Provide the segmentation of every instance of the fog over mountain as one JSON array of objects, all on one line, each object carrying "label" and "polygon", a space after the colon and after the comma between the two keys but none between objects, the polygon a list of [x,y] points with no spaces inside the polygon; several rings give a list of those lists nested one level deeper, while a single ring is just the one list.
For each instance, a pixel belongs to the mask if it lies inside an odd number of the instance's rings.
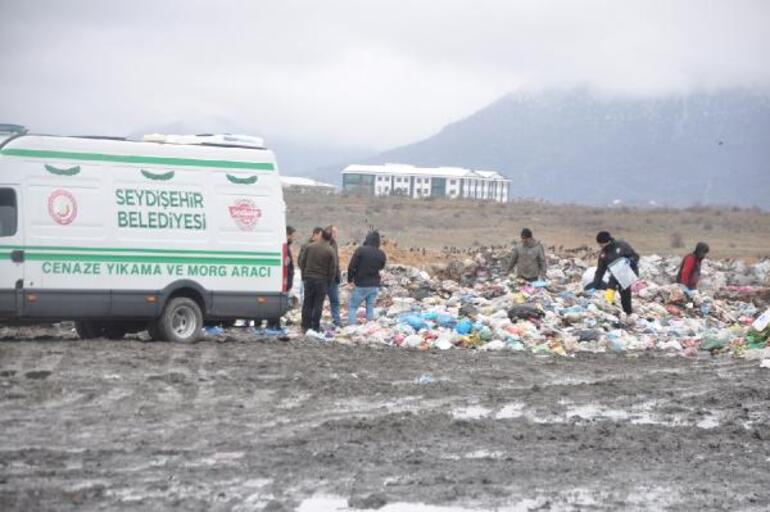
[{"label": "fog over mountain", "polygon": [[[430,138],[378,154],[359,163],[397,162],[425,166],[449,165],[499,171],[512,180],[511,197],[530,197],[559,202],[606,204],[619,199],[625,203],[670,205],[719,204],[767,207],[770,194],[770,97],[763,93],[741,90],[649,97],[628,97],[599,95],[583,90],[508,95],[466,118],[450,124]],[[328,167],[313,175],[338,183],[343,162],[336,166]]]}]

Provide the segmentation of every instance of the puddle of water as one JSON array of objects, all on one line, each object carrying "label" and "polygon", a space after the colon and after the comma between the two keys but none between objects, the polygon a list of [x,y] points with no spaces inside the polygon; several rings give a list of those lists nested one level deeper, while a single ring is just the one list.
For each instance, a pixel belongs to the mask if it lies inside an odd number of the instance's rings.
[{"label": "puddle of water", "polygon": [[[488,510],[488,508],[471,508],[460,506],[441,506],[416,503],[394,502],[377,509],[381,512],[478,512],[482,510]],[[348,511],[359,510],[348,507],[348,499],[328,496],[317,496],[303,501],[296,510],[300,512],[319,512]],[[522,512],[532,510],[548,502],[544,499],[524,499],[517,503],[507,506],[493,508],[499,512]]]},{"label": "puddle of water", "polygon": [[697,422],[696,426],[703,429],[710,429],[718,427],[720,423],[718,418],[714,416],[708,416],[698,422]]},{"label": "puddle of water", "polygon": [[458,408],[452,411],[452,416],[456,419],[479,419],[487,416],[493,411],[485,407],[479,406],[470,406]]},{"label": "puddle of water", "polygon": [[495,418],[498,419],[510,419],[517,418],[525,416],[524,410],[527,404],[521,403],[511,403],[504,406],[496,413]]},{"label": "puddle of water", "polygon": [[499,420],[523,418],[535,423],[541,424],[564,423],[576,420],[606,420],[618,422],[628,422],[635,425],[659,425],[679,427],[684,426],[696,426],[700,428],[707,429],[718,427],[721,419],[713,413],[701,419],[696,423],[688,419],[686,414],[661,414],[654,412],[654,408],[659,405],[655,402],[647,402],[635,404],[628,408],[614,408],[596,404],[575,404],[568,401],[563,401],[559,404],[564,407],[564,412],[538,414],[528,408],[527,404],[520,402],[512,402],[501,407],[495,412],[491,409],[477,405],[462,407],[454,409],[451,414],[456,419],[480,419],[489,417]]},{"label": "puddle of water", "polygon": [[568,407],[565,414],[567,419],[568,418],[576,416],[582,419],[590,420],[591,419],[604,418],[614,420],[625,420],[629,419],[630,415],[627,411],[620,409],[612,409],[599,406],[592,404],[586,404],[584,405],[575,405]]},{"label": "puddle of water", "polygon": [[501,451],[490,451],[481,449],[483,450],[478,450],[465,454],[462,458],[469,459],[501,459],[505,457],[505,452]]}]

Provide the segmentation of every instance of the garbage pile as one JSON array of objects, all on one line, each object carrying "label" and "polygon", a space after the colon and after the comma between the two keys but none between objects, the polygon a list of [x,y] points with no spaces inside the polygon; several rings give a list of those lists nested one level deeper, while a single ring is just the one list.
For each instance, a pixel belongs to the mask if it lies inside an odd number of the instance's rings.
[{"label": "garbage pile", "polygon": [[[635,316],[621,320],[619,298],[610,303],[603,292],[584,292],[583,283],[594,275],[586,253],[550,258],[546,280],[529,283],[505,275],[507,253],[479,253],[465,259],[436,265],[428,271],[402,265],[389,265],[383,273],[383,287],[378,298],[374,321],[365,324],[363,307],[358,312],[359,323],[323,333],[309,333],[315,338],[350,344],[377,344],[421,350],[463,348],[482,350],[508,350],[564,356],[582,352],[610,352],[629,353],[648,350],[658,350],[690,357],[706,354],[731,354],[738,357],[770,359],[770,310],[762,315],[768,303],[770,284],[770,259],[750,265],[740,261],[704,261],[700,291],[692,291],[672,282],[681,259],[647,255],[640,260],[640,280],[633,285]],[[343,307],[348,303],[344,287],[341,291]]]}]

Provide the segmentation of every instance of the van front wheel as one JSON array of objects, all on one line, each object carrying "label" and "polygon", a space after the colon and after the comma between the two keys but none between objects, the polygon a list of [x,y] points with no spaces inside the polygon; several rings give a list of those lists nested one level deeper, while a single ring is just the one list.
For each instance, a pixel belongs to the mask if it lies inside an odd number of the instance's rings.
[{"label": "van front wheel", "polygon": [[86,321],[75,321],[75,327],[76,331],[80,339],[93,339],[99,337],[99,333],[94,323]]},{"label": "van front wheel", "polygon": [[158,322],[159,331],[167,341],[192,343],[196,341],[200,338],[203,325],[203,318],[201,310],[197,303],[192,299],[185,297],[177,297],[170,300],[166,306]]}]

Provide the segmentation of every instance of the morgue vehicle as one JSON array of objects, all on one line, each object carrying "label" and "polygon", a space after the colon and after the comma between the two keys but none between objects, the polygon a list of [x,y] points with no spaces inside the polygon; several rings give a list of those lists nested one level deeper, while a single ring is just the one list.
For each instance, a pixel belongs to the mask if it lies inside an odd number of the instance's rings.
[{"label": "morgue vehicle", "polygon": [[0,125],[0,323],[11,324],[74,320],[79,336],[120,338],[126,333],[147,329],[153,339],[190,342],[199,338],[204,322],[250,318],[273,319],[287,311],[285,207],[275,156],[255,137],[227,135],[176,136],[152,135],[138,141],[101,137],[67,137],[29,134],[18,125]]}]

